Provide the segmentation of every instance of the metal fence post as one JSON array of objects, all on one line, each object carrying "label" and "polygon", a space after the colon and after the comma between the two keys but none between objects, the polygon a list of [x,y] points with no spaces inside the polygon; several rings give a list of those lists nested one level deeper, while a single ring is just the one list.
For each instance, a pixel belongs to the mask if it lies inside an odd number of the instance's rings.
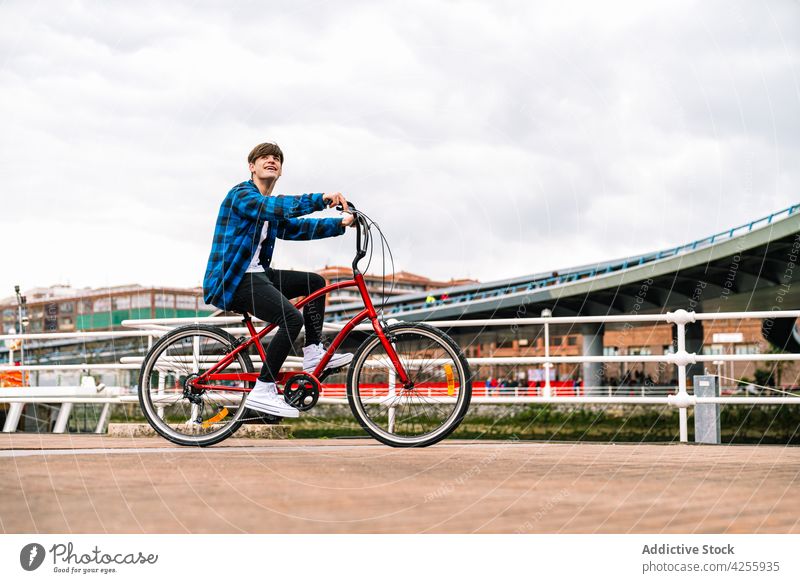
[{"label": "metal fence post", "polygon": [[395,427],[396,409],[395,396],[396,398],[396,373],[393,367],[389,370],[388,389],[388,395],[391,404],[388,411],[388,431],[393,432]]},{"label": "metal fence post", "polygon": [[[553,366],[551,362],[548,361],[544,363],[545,382],[544,389],[544,397],[549,398],[553,395],[551,395],[550,377],[549,370]],[[549,359],[550,355],[549,346],[549,322],[544,322],[544,340],[545,358]],[[548,309],[544,309],[541,313],[542,318],[548,318],[552,316],[552,312]]]},{"label": "metal fence post", "polygon": [[101,412],[95,431],[96,434],[100,434],[105,433],[105,428],[109,413],[110,403],[105,403]]},{"label": "metal fence post", "polygon": [[3,429],[3,432],[9,433],[16,432],[22,415],[25,404],[23,403],[10,403]]},{"label": "metal fence post", "polygon": [[695,321],[695,313],[680,309],[673,312],[668,312],[665,320],[676,325],[677,351],[670,359],[678,368],[678,393],[667,397],[668,402],[679,409],[679,438],[682,443],[688,443],[688,422],[687,407],[693,404],[694,399],[688,395],[686,379],[686,366],[695,362],[695,355],[686,353],[686,324]]},{"label": "metal fence post", "polygon": [[[166,383],[166,374],[162,371],[157,371],[156,373],[158,378],[157,385],[157,392],[159,404],[161,402],[165,393]],[[164,419],[164,409],[165,409],[163,405],[157,405],[157,414],[159,418]],[[140,387],[142,382],[140,378]]]},{"label": "metal fence post", "polygon": [[73,408],[73,403],[62,403],[61,405],[55,425],[53,429],[53,433],[64,433],[68,429],[69,418]]},{"label": "metal fence post", "polygon": [[[684,443],[688,442],[688,422],[687,407],[679,405],[679,440]],[[682,399],[688,396],[686,385],[686,364],[681,362],[678,366],[678,377],[679,382],[677,398]],[[685,354],[685,323],[677,323],[678,354]]]}]

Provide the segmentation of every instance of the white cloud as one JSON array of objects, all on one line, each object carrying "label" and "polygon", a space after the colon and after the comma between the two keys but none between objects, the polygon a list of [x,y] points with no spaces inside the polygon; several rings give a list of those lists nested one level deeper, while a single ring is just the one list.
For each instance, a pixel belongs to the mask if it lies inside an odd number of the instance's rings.
[{"label": "white cloud", "polygon": [[[219,202],[229,187],[246,178],[245,155],[256,142],[277,139],[287,156],[280,192],[343,190],[382,224],[399,267],[438,278],[470,276],[486,280],[575,265],[675,245],[733,226],[797,202],[800,107],[798,8],[797,3],[607,3],[441,2],[296,2],[287,8],[256,2],[93,3],[4,2],[0,7],[0,128],[0,184],[5,202],[0,227],[11,248],[0,279],[0,297],[19,282],[24,288],[69,281],[75,285],[142,284],[195,285],[201,282]],[[312,270],[326,263],[350,264],[353,240],[343,238],[306,244],[280,243],[276,264]]]}]

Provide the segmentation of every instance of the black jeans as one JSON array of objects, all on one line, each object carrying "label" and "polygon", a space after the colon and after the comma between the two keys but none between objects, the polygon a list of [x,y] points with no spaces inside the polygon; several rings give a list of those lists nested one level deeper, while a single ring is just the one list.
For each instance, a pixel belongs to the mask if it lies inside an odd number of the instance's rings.
[{"label": "black jeans", "polygon": [[314,273],[269,269],[269,272],[258,272],[246,273],[234,295],[232,306],[235,311],[251,313],[265,322],[278,324],[278,328],[266,351],[266,358],[258,379],[267,382],[275,382],[278,374],[301,328],[305,325],[305,346],[320,343],[325,309],[325,295],[305,305],[302,313],[290,303],[289,299],[308,295],[325,286],[325,279]]}]

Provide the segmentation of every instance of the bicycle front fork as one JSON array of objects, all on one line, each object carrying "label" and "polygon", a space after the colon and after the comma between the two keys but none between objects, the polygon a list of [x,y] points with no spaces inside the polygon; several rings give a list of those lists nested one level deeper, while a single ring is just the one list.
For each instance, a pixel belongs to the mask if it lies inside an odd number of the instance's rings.
[{"label": "bicycle front fork", "polygon": [[377,318],[372,319],[373,327],[380,340],[382,345],[394,367],[398,378],[405,389],[409,389],[413,388],[413,384],[399,359],[393,343],[390,337],[384,332],[383,327]]}]

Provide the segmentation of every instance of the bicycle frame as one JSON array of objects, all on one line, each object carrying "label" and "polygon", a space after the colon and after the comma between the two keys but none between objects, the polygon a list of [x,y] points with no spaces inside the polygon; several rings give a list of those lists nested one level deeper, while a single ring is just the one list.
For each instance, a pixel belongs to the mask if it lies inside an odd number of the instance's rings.
[{"label": "bicycle frame", "polygon": [[[313,376],[318,378],[337,349],[352,330],[365,319],[369,319],[385,350],[395,368],[398,378],[405,388],[410,386],[410,380],[391,343],[384,332],[366,286],[363,275],[354,268],[354,279],[328,285],[304,298],[294,305],[298,310],[309,302],[336,290],[351,287],[357,287],[362,298],[365,308],[350,320],[337,334],[313,372]],[[259,373],[229,373],[221,372],[235,360],[238,353],[254,343],[262,360],[266,362],[266,352],[260,340],[278,325],[270,324],[257,333],[249,315],[245,313],[244,322],[248,329],[250,338],[238,345],[220,361],[189,384],[194,388],[207,390],[237,392],[250,392],[250,388],[244,386],[240,387],[221,386],[209,384],[216,380],[223,381],[239,380],[245,382],[256,382]],[[277,380],[279,385],[284,383],[295,372],[281,372]]]}]

